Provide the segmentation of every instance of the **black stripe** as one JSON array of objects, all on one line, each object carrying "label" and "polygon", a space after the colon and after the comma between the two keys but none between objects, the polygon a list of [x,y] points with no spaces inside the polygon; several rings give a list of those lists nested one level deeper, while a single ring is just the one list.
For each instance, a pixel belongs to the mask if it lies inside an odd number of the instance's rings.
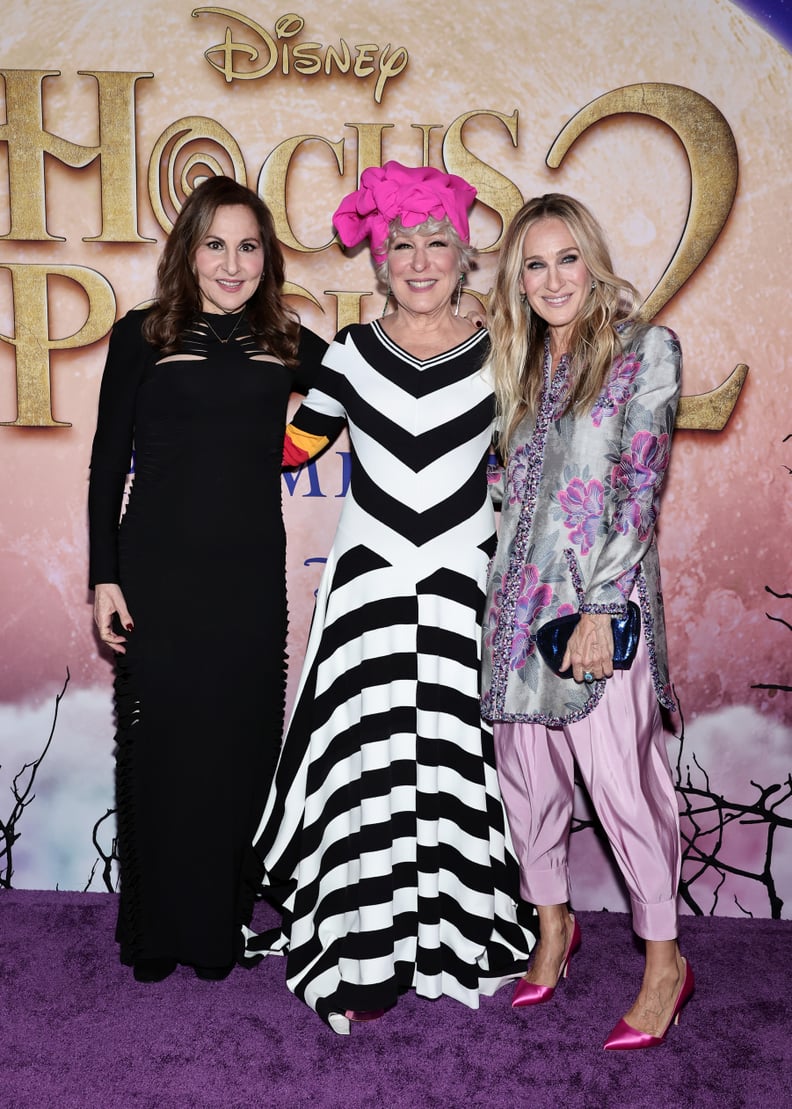
[{"label": "black stripe", "polygon": [[402,464],[417,474],[453,450],[468,443],[490,427],[494,411],[494,400],[491,395],[486,397],[469,409],[443,419],[443,414],[439,409],[440,397],[436,403],[435,425],[420,434],[415,434],[396,423],[390,414],[379,411],[351,390],[348,384],[343,390],[344,402],[352,428],[353,440],[355,425],[365,427],[367,434]]},{"label": "black stripe", "polygon": [[418,547],[468,520],[476,506],[484,503],[487,494],[483,474],[485,460],[482,456],[482,466],[468,477],[460,488],[438,504],[424,511],[417,512],[383,491],[381,487],[369,477],[358,462],[353,473],[353,486],[355,499],[362,509],[375,519],[396,531]]}]

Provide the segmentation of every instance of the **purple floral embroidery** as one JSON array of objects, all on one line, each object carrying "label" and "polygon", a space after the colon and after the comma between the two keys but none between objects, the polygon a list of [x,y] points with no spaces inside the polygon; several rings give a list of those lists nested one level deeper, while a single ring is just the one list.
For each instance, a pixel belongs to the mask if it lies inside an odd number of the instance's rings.
[{"label": "purple floral embroidery", "polygon": [[641,362],[633,352],[619,356],[614,363],[610,378],[603,389],[592,410],[592,421],[595,427],[599,427],[603,419],[614,416],[622,405],[626,403],[632,394],[634,381],[641,367]]},{"label": "purple floral embroidery", "polygon": [[[560,420],[565,414],[567,409],[569,388],[566,379],[566,368],[564,365],[564,379],[559,382],[560,387],[554,393],[552,400],[553,405],[551,418],[553,422]],[[554,380],[559,378],[563,365],[559,364]]]},{"label": "purple floral embroidery", "polygon": [[638,565],[632,567],[615,580],[615,585],[626,601],[631,595],[638,569]]},{"label": "purple floral embroidery", "polygon": [[594,477],[589,482],[585,482],[578,476],[570,481],[565,490],[559,490],[558,499],[564,512],[563,523],[568,530],[570,540],[580,547],[581,554],[585,555],[592,549],[600,520],[603,514],[604,502],[604,491],[602,483]]},{"label": "purple floral embroidery", "polygon": [[557,607],[556,617],[560,617],[574,614],[577,610],[576,606],[566,601]]},{"label": "purple floral embroidery", "polygon": [[495,485],[499,483],[503,475],[503,469],[494,451],[490,451],[487,461],[487,479],[488,485]]},{"label": "purple floral embroidery", "polygon": [[534,651],[534,645],[531,635],[531,627],[538,616],[552,599],[552,587],[539,581],[538,568],[533,564],[522,566],[519,577],[519,594],[515,608],[514,623],[514,634],[511,648],[510,669],[514,670],[521,669]]},{"label": "purple floral embroidery", "polygon": [[507,485],[509,505],[523,502],[528,477],[527,445],[522,445],[513,452],[509,461]]},{"label": "purple floral embroidery", "polygon": [[640,540],[646,539],[651,533],[657,514],[657,500],[661,482],[669,463],[670,441],[667,432],[658,436],[646,431],[639,431],[633,436],[629,450],[623,452],[620,461],[613,469],[611,477],[613,487],[619,499],[614,516],[614,524],[622,534],[627,534],[631,527],[636,529]]}]

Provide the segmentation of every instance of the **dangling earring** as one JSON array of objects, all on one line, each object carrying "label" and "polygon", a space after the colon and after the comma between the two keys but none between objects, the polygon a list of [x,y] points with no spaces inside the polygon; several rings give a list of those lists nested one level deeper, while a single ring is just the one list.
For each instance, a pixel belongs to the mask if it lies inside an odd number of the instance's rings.
[{"label": "dangling earring", "polygon": [[592,292],[596,289],[597,285],[596,280],[592,279],[590,288]]},{"label": "dangling earring", "polygon": [[462,288],[464,281],[464,274],[460,274],[457,287],[456,303],[454,313],[455,317],[459,315],[459,311],[462,292]]},{"label": "dangling earring", "polygon": [[390,286],[388,286],[381,316],[384,317],[387,311],[390,298],[391,294],[391,290]]}]

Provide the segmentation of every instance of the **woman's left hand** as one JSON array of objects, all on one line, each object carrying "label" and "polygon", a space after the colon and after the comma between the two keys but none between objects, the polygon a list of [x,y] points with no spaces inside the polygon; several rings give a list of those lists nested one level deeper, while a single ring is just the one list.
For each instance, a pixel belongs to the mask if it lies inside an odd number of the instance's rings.
[{"label": "woman's left hand", "polygon": [[485,310],[478,299],[469,293],[464,292],[461,298],[460,307],[460,313],[477,328],[485,327],[487,322]]},{"label": "woman's left hand", "polygon": [[591,675],[594,680],[611,677],[613,673],[613,642],[611,616],[607,614],[583,613],[569,640],[561,667],[561,672],[572,666],[574,681],[583,682],[585,673]]}]

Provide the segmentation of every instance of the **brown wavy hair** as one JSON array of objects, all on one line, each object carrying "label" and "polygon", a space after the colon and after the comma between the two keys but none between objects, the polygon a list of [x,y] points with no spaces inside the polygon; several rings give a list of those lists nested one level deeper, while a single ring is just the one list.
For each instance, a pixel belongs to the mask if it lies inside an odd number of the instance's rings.
[{"label": "brown wavy hair", "polygon": [[492,353],[490,359],[499,420],[497,447],[503,459],[507,457],[510,439],[523,417],[537,412],[543,384],[544,345],[548,324],[532,311],[521,289],[524,237],[531,227],[545,218],[558,218],[565,223],[594,284],[571,330],[567,351],[572,377],[565,410],[590,411],[603,388],[613,362],[622,346],[617,327],[633,317],[639,302],[638,292],[629,282],[615,275],[602,228],[582,202],[563,194],[553,193],[531,199],[517,212],[504,237],[495,283],[488,308]]},{"label": "brown wavy hair", "polygon": [[250,189],[225,176],[214,176],[201,183],[187,198],[166,241],[158,266],[155,302],[143,325],[144,338],[153,346],[167,354],[176,350],[180,340],[202,308],[202,298],[194,263],[197,248],[208,233],[218,207],[242,205],[251,211],[257,223],[263,248],[264,268],[260,283],[245,307],[247,323],[258,346],[290,365],[297,364],[299,318],[283,301],[282,292],[285,276],[284,258],[276,236],[273,218],[266,204]]}]

